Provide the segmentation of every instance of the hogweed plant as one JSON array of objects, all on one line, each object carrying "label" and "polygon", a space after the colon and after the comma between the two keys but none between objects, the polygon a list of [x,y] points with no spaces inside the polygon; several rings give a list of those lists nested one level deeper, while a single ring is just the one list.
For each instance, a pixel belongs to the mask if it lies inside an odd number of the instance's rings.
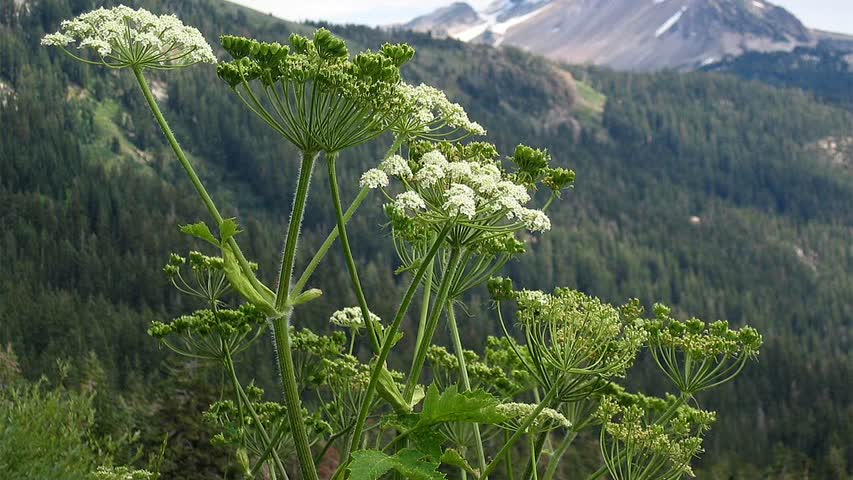
[{"label": "hogweed plant", "polygon": [[[552,229],[547,210],[574,183],[574,171],[553,166],[547,151],[521,145],[504,158],[491,143],[472,140],[487,132],[437,88],[403,83],[400,69],[413,58],[414,49],[402,43],[352,55],[343,41],[321,27],[311,38],[293,34],[284,44],[222,35],[221,46],[232,58],[217,65],[217,74],[246,107],[301,152],[298,179],[276,285],[266,285],[254,274],[259,267],[247,259],[237,243],[240,232],[236,219],[224,218],[178,143],[147,84],[146,70],[170,70],[218,61],[200,32],[176,19],[122,6],[90,12],[68,21],[42,41],[85,63],[132,71],[149,106],[209,214],[214,228],[201,221],[180,227],[218,251],[215,257],[192,251],[185,257],[173,253],[163,271],[179,292],[195,298],[205,307],[167,323],[154,322],[148,332],[176,353],[220,366],[230,393],[211,406],[204,417],[220,431],[213,443],[230,447],[247,478],[318,480],[318,467],[336,449],[340,459],[331,478],[376,479],[390,475],[407,478],[556,478],[560,461],[580,432],[598,429],[603,465],[590,479],[608,475],[615,480],[674,479],[692,475],[691,462],[702,450],[702,440],[715,416],[698,408],[696,395],[731,380],[757,355],[762,336],[748,326],[735,332],[724,322],[679,321],[662,305],[647,320],[637,300],[617,308],[575,290],[557,289],[552,293],[514,289],[511,280],[494,277],[511,258],[524,253],[527,240]],[[347,233],[347,223],[370,193],[382,196],[401,275],[409,282],[392,319],[382,319],[370,311]],[[341,305],[321,335],[297,324],[299,308],[323,294],[307,285],[333,244],[339,243],[358,305]],[[336,224],[298,277],[294,270],[299,237],[315,165],[320,157],[325,161]],[[260,389],[239,379],[233,360],[269,330],[272,334],[279,370],[282,403],[266,401]],[[467,291],[487,283],[503,337],[489,337],[482,355],[463,347],[456,310],[465,307]],[[361,177],[359,194],[344,210],[335,165],[342,151],[386,135],[394,139],[384,156]],[[628,392],[619,386],[641,351],[647,349],[678,394],[659,399]],[[448,347],[435,344],[434,335],[444,320],[452,338]],[[405,335],[415,347],[411,359],[395,348]],[[400,327],[409,314],[417,318],[417,329],[404,333]],[[406,372],[392,371],[388,364],[410,365]],[[421,309],[409,312],[417,295]]]}]

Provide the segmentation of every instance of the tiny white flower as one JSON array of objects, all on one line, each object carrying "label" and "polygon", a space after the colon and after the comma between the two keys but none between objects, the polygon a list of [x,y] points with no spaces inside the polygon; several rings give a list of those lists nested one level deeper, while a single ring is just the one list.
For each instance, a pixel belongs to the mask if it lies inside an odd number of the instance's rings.
[{"label": "tiny white flower", "polygon": [[394,208],[400,211],[413,210],[422,210],[426,208],[426,204],[422,197],[417,192],[411,191],[407,191],[399,194],[395,197],[394,204]]},{"label": "tiny white flower", "polygon": [[540,210],[523,208],[517,212],[518,219],[523,223],[528,230],[536,232],[544,232],[551,229],[551,224],[550,220],[545,213]]},{"label": "tiny white flower", "polygon": [[443,207],[446,210],[452,215],[458,214],[466,217],[470,219],[474,217],[476,213],[476,196],[473,190],[465,184],[452,184],[447,193],[447,200]]},{"label": "tiny white flower", "polygon": [[459,162],[453,162],[449,163],[446,169],[447,177],[452,181],[458,182],[471,180],[473,174],[471,164],[466,161],[461,161]]},{"label": "tiny white flower", "polygon": [[395,154],[380,163],[379,168],[388,175],[395,176],[405,179],[412,177],[412,172],[406,160],[399,155]]},{"label": "tiny white flower", "polygon": [[363,188],[367,187],[373,189],[387,186],[389,182],[388,175],[383,171],[375,168],[367,171],[362,175],[359,185]]},{"label": "tiny white flower", "polygon": [[[365,325],[364,318],[360,307],[348,307],[334,312],[330,318],[330,323],[345,328],[360,328]],[[371,320],[374,322],[380,322],[380,317],[369,311]]]}]

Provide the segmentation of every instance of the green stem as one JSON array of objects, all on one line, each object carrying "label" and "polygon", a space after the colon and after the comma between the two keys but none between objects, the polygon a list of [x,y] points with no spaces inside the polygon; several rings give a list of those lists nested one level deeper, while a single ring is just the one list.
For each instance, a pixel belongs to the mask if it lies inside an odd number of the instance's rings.
[{"label": "green stem", "polygon": [[426,330],[421,337],[421,341],[416,347],[415,355],[410,370],[404,394],[404,398],[408,401],[412,399],[426,360],[426,355],[437,327],[439,318],[447,300],[460,258],[461,252],[458,248],[454,248],[448,261],[433,308],[433,312],[426,326]]},{"label": "green stem", "polygon": [[538,474],[537,470],[538,456],[536,452],[537,448],[536,441],[532,435],[529,435],[529,447],[531,451],[530,458],[530,467],[532,480],[538,480]]},{"label": "green stem", "polygon": [[431,261],[427,271],[424,283],[423,299],[422,302],[419,323],[415,344],[419,346],[423,335],[428,317],[431,295],[432,279],[434,271],[433,266],[434,261]]},{"label": "green stem", "polygon": [[[203,201],[209,213],[213,218],[219,227],[223,223],[223,218],[179,144],[163,115],[139,67],[132,68],[144,96],[150,108],[169,143],[200,197]],[[261,284],[254,275],[247,274],[253,271],[243,253],[234,239],[230,238],[227,242],[234,252],[241,267],[247,275],[255,288],[262,292]]]},{"label": "green stem", "polygon": [[[437,236],[431,249],[422,262],[403,298],[393,321],[386,334],[377,360],[372,369],[369,383],[360,408],[354,431],[350,444],[349,451],[354,450],[358,447],[364,428],[380,374],[389,354],[395,336],[426,271],[430,266],[432,260],[436,255],[450,230],[448,225]],[[346,469],[348,450],[347,455],[342,457],[341,469]]]},{"label": "green stem", "polygon": [[[512,453],[510,450],[505,456],[506,467],[507,471],[507,476],[508,480],[515,480],[513,463],[512,462]],[[510,434],[506,429],[504,432],[504,439],[505,443],[509,443]]]},{"label": "green stem", "polygon": [[[470,391],[471,389],[465,358],[454,310],[452,300],[447,303],[447,313],[448,321],[456,355],[459,363],[462,380],[465,391]],[[478,465],[481,472],[485,470],[486,466],[485,455],[479,425],[475,423],[473,425],[475,436],[478,461]]]},{"label": "green stem", "polygon": [[288,478],[285,468],[279,457],[278,453],[273,446],[270,438],[260,419],[240,383],[237,377],[230,351],[224,348],[225,358],[224,363],[231,378],[232,384],[238,397],[239,405],[245,404],[247,409],[258,429],[264,442],[270,449],[274,464],[283,475],[285,480]]},{"label": "green stem", "polygon": [[550,403],[556,396],[558,389],[552,388],[545,397],[530,414],[499,451],[486,468],[480,478],[484,480],[495,470],[503,457],[509,451],[528,428],[532,425],[536,418]]},{"label": "green stem", "polygon": [[543,480],[551,480],[553,479],[562,458],[570,446],[573,442],[577,435],[576,431],[573,430],[569,432],[561,442],[557,449],[551,457],[546,471]]},{"label": "green stem", "polygon": [[355,292],[374,352],[380,352],[380,340],[374,324],[370,319],[370,312],[358,274],[347,233],[336,172],[336,162],[338,155],[337,151],[326,155],[327,159],[330,189],[335,210],[340,242],[352,285]]},{"label": "green stem", "polygon": [[311,176],[317,153],[311,152],[302,152],[302,159],[295,197],[293,203],[290,221],[288,229],[279,277],[279,282],[276,297],[275,307],[277,311],[284,311],[289,302],[289,293],[299,236],[310,185]]},{"label": "green stem", "polygon": [[[292,296],[295,297],[302,293],[303,289],[318,266],[338,237],[338,230],[337,225],[328,235],[324,242],[317,251],[300,277],[292,288],[293,292]],[[356,198],[344,214],[344,221],[347,223],[357,210],[370,191],[367,186],[361,190]]]},{"label": "green stem", "polygon": [[301,401],[296,381],[295,372],[291,349],[289,330],[289,321],[292,310],[283,316],[272,319],[275,346],[280,370],[285,404],[287,411],[288,420],[300,465],[302,476],[305,480],[319,480],[308,440],[301,408]]}]

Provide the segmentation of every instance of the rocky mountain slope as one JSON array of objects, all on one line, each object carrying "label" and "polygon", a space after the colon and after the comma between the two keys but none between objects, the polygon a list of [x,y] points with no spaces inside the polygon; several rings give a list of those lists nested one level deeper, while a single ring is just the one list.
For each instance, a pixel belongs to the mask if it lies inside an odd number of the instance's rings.
[{"label": "rocky mountain slope", "polygon": [[787,10],[762,0],[496,0],[481,11],[476,11],[467,4],[459,2],[413,20],[404,27],[468,41],[496,45],[512,45],[565,62],[602,64],[619,69],[650,70],[665,68],[691,69],[749,51],[787,51],[799,46],[813,46],[819,38]]}]

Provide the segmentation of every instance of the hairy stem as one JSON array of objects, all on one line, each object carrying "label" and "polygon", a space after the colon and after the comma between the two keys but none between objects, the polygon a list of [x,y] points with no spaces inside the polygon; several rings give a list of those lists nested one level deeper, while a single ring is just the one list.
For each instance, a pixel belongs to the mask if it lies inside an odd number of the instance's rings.
[{"label": "hairy stem", "polygon": [[299,236],[310,186],[310,182],[317,153],[313,152],[302,152],[302,159],[296,193],[294,198],[281,266],[275,306],[277,311],[284,311],[289,302],[289,293]]},{"label": "hairy stem", "polygon": [[[461,376],[465,391],[470,391],[471,389],[465,358],[457,323],[452,300],[447,303],[447,313],[448,321],[456,355],[459,363]],[[481,472],[485,470],[486,466],[485,455],[479,425],[475,423],[473,426],[476,442],[476,449],[478,461],[478,465]]]},{"label": "hairy stem", "polygon": [[339,153],[335,152],[326,154],[327,159],[330,190],[336,213],[337,228],[340,238],[340,242],[354,292],[355,292],[374,352],[380,352],[380,340],[374,324],[370,319],[370,313],[359,277],[346,230],[346,222],[344,218],[336,172],[336,160]]},{"label": "hairy stem", "polygon": [[289,333],[289,321],[292,311],[283,316],[272,319],[275,346],[280,370],[282,386],[289,424],[298,457],[303,478],[307,480],[319,480],[308,440],[304,422],[302,415],[301,401],[296,380]]}]

